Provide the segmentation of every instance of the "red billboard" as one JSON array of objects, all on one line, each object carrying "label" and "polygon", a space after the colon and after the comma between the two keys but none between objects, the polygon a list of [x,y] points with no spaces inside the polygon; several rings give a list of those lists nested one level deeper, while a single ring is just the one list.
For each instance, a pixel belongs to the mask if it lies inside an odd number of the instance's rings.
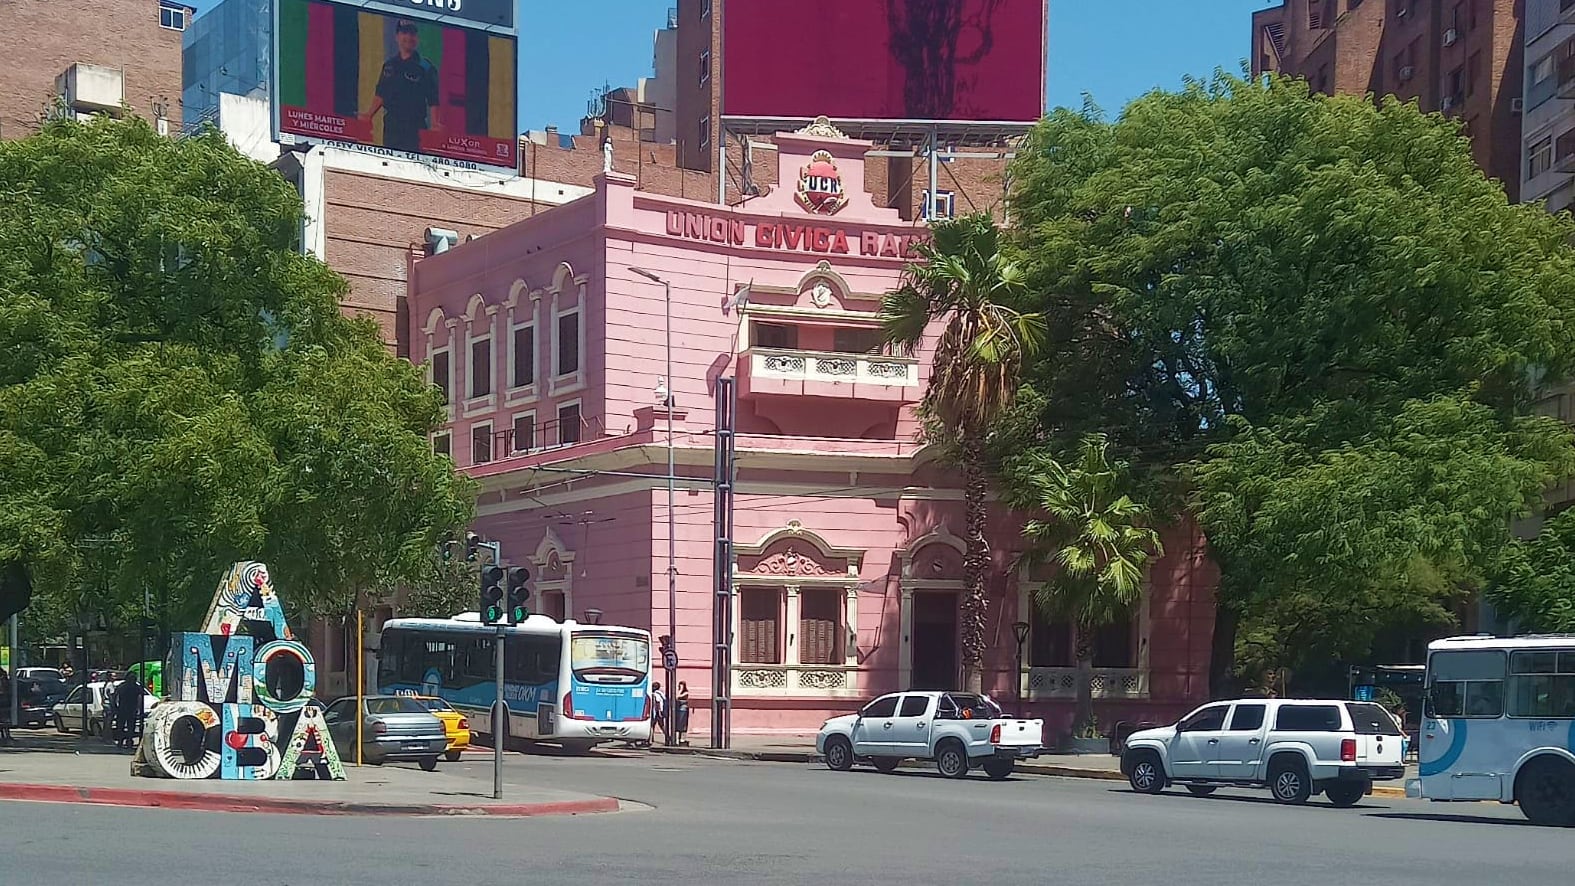
[{"label": "red billboard", "polygon": [[1033,122],[1043,114],[1045,76],[1046,0],[726,0],[723,9],[722,115],[733,117],[830,117],[835,119],[995,121]]}]

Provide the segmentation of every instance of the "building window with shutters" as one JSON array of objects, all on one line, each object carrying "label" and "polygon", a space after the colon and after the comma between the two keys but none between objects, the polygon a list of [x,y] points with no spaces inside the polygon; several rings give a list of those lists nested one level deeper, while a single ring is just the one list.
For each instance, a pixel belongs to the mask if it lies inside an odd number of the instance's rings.
[{"label": "building window with shutters", "polygon": [[780,664],[782,660],[781,626],[783,606],[783,590],[779,588],[741,588],[739,592],[739,658],[742,663]]},{"label": "building window with shutters", "polygon": [[1069,667],[1074,665],[1072,645],[1073,633],[1071,623],[1064,619],[1047,617],[1039,605],[1033,605],[1030,623],[1029,667]]},{"label": "building window with shutters", "polygon": [[842,611],[845,594],[841,589],[821,588],[806,588],[799,592],[800,618],[798,643],[799,663],[810,665],[839,665],[843,663],[842,644]]}]

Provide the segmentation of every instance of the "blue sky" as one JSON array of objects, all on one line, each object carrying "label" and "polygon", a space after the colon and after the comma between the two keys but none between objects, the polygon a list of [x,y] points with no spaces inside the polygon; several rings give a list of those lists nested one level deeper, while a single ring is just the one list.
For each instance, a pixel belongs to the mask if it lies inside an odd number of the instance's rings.
[{"label": "blue sky", "polygon": [[[1112,116],[1133,98],[1157,86],[1177,88],[1184,74],[1208,75],[1218,66],[1234,72],[1250,51],[1250,12],[1275,4],[1269,0],[1050,0],[1049,97],[1051,105],[1080,106],[1085,91]],[[669,0],[520,0],[521,129],[539,129],[550,122],[568,130],[577,124],[594,89],[605,83],[628,86],[651,73],[652,34],[665,20]]]}]

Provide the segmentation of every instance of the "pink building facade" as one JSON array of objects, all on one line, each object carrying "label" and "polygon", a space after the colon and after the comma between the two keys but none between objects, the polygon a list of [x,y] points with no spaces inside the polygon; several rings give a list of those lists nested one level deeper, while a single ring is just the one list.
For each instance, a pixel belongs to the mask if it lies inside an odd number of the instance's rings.
[{"label": "pink building facade", "polygon": [[[505,560],[533,565],[536,610],[564,619],[600,609],[603,621],[668,633],[668,423],[677,476],[674,517],[678,584],[675,641],[693,706],[692,734],[703,739],[709,727],[712,652],[714,393],[718,378],[737,378],[732,720],[734,733],[809,733],[828,717],[895,689],[955,687],[959,679],[958,600],[962,586],[962,502],[958,476],[914,441],[929,352],[895,357],[879,347],[879,299],[897,285],[909,248],[927,232],[873,203],[864,186],[863,154],[870,147],[819,124],[776,139],[782,187],[738,206],[726,207],[638,192],[633,178],[610,173],[597,177],[595,193],[414,264],[409,290],[413,356],[449,394],[450,420],[433,444],[481,483],[476,531],[501,542]],[[1101,631],[1095,685],[1101,722],[1172,716],[1205,697],[1216,576],[1199,533],[1176,530],[1131,621]],[[1070,719],[1074,693],[1071,628],[1039,617],[1028,603],[1036,577],[1013,569],[1021,545],[1018,517],[996,512],[986,688],[1010,708],[1019,696],[1055,730]],[[1032,624],[1023,673],[1014,677],[1017,620]],[[672,379],[664,378],[670,309]]]}]

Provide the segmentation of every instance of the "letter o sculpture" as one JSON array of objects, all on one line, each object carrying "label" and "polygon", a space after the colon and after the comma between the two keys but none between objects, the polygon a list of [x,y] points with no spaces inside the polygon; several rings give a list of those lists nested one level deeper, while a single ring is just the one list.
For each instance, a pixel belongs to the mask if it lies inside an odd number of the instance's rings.
[{"label": "letter o sculpture", "polygon": [[[265,644],[256,650],[253,663],[253,676],[254,690],[257,700],[271,710],[280,714],[298,712],[311,700],[315,691],[315,664],[309,651],[302,643],[291,640],[277,640]],[[268,662],[278,656],[291,656],[298,660],[302,668],[302,687],[296,696],[286,699],[274,698],[267,682],[266,675]]]},{"label": "letter o sculpture", "polygon": [[[222,754],[207,740],[210,733],[221,728],[220,718],[211,707],[200,702],[178,701],[160,703],[149,712],[147,727],[152,746],[152,752],[148,759],[153,768],[167,777],[178,779],[208,779],[218,772],[222,761]],[[195,720],[202,728],[202,750],[195,760],[190,759],[185,750],[174,745],[175,726],[185,720]]]}]

